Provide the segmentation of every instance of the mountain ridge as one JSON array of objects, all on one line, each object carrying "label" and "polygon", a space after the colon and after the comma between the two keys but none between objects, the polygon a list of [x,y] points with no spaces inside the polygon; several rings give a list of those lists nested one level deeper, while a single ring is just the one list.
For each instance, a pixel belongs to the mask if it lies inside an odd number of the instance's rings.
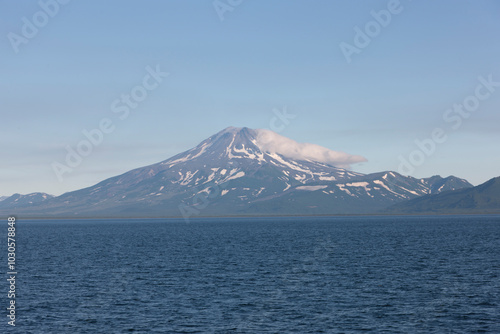
[{"label": "mountain ridge", "polygon": [[392,171],[364,174],[334,166],[335,162],[344,166],[363,161],[362,157],[334,151],[312,144],[302,144],[267,130],[229,127],[209,137],[193,148],[157,163],[135,169],[104,180],[92,186],[74,191],[23,207],[15,207],[19,214],[30,216],[78,217],[85,216],[104,216],[157,217],[205,215],[328,214],[360,214],[377,212],[398,202],[429,194],[455,189],[473,187],[467,181],[453,176],[446,178],[438,176],[420,179],[401,175]]},{"label": "mountain ridge", "polygon": [[16,193],[10,196],[1,196],[3,197],[0,201],[0,209],[5,207],[6,208],[10,208],[14,209],[25,206],[34,205],[45,201],[55,197],[56,196],[41,192],[35,192],[34,193],[24,194],[26,195]]},{"label": "mountain ridge", "polygon": [[496,214],[500,213],[500,177],[495,177],[475,187],[450,191],[440,192],[442,193],[428,195],[413,199],[406,202],[396,204],[383,211],[394,214],[402,213],[411,214],[475,214]]}]

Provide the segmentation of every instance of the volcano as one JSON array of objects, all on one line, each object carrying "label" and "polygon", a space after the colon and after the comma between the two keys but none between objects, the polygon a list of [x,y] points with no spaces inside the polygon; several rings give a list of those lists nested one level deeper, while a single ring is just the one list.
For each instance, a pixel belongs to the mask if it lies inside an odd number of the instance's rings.
[{"label": "volcano", "polygon": [[[445,178],[438,176],[420,179],[402,175],[391,171],[369,174],[358,173],[351,170],[351,165],[365,161],[363,157],[329,149],[313,144],[299,143],[269,130],[229,127],[208,138],[195,147],[161,162],[132,170],[123,174],[105,180],[93,186],[25,205],[16,205],[15,212],[18,216],[35,217],[170,217],[262,215],[368,214],[378,212],[397,203],[429,194],[435,194],[445,191],[473,187],[468,181],[452,176]],[[0,202],[0,212],[12,214],[8,199]]]}]

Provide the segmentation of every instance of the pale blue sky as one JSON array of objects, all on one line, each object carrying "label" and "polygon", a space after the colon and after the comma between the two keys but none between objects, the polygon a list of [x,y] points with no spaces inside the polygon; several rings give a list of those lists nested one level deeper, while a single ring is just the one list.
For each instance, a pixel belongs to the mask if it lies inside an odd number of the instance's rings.
[{"label": "pale blue sky", "polygon": [[[500,174],[500,87],[495,88],[456,130],[443,120],[444,111],[474,94],[480,76],[500,83],[500,3],[496,1],[400,1],[398,14],[392,14],[389,23],[373,36],[370,43],[347,62],[339,45],[343,42],[354,45],[355,25],[365,30],[365,25],[374,19],[370,13],[387,10],[389,1],[293,1],[245,0],[224,14],[222,22],[211,1],[72,1],[58,7],[44,25],[39,2],[0,0],[0,109],[2,117],[0,175],[0,195],[40,191],[56,194],[88,186],[131,169],[160,161],[194,146],[204,139],[228,126],[246,126],[252,128],[269,128],[274,109],[285,109],[296,116],[280,134],[301,142],[308,142],[366,157],[367,162],[353,166],[353,170],[365,173],[399,169],[399,156],[407,159],[418,148],[414,141],[429,138],[433,129],[442,128],[448,138],[411,173],[416,177],[457,175],[477,184]],[[115,127],[91,153],[59,182],[52,166],[53,161],[64,163],[67,145],[74,148],[84,137],[81,131],[95,129],[103,118],[111,119]],[[157,67],[170,74],[122,121],[110,105],[143,81],[147,66]],[[24,17],[33,24],[35,19],[42,20],[36,34],[17,46],[17,54],[11,43],[12,33],[23,37]],[[42,0],[49,4],[56,0]]]}]

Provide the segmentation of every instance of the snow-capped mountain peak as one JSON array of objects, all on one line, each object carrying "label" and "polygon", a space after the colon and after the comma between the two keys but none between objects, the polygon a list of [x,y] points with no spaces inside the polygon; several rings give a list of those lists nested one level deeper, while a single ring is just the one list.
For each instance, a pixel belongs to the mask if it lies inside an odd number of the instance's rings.
[{"label": "snow-capped mountain peak", "polygon": [[364,157],[357,155],[351,155],[344,152],[336,151],[315,144],[303,143],[299,143],[291,139],[287,138],[267,129],[252,129],[246,128],[228,127],[204,141],[194,148],[186,152],[188,154],[179,155],[165,161],[164,163],[173,165],[200,157],[207,154],[210,155],[210,151],[215,151],[219,154],[218,158],[223,158],[222,153],[226,158],[233,159],[244,158],[264,161],[266,156],[273,158],[279,157],[301,161],[318,162],[341,168],[349,168],[353,164],[366,161]]},{"label": "snow-capped mountain peak", "polygon": [[[385,172],[366,175],[342,168],[365,158],[331,150],[318,145],[298,143],[268,130],[229,127],[208,138],[195,147],[159,163],[135,169],[123,174],[105,180],[91,187],[68,193],[24,208],[26,213],[74,216],[96,215],[107,216],[179,216],[179,206],[190,207],[194,210],[205,209],[204,214],[230,215],[234,214],[326,214],[375,212],[395,203],[427,194],[472,186],[467,182],[454,177],[421,179],[406,177],[394,172]],[[7,207],[8,200],[4,200],[0,206]]]}]

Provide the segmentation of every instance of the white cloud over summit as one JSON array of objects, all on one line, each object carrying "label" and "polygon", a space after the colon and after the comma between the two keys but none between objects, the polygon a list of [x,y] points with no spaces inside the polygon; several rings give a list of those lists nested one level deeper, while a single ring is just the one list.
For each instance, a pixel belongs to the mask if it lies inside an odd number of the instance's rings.
[{"label": "white cloud over summit", "polygon": [[287,138],[267,129],[255,129],[255,135],[257,142],[257,146],[263,151],[271,153],[277,153],[291,159],[300,160],[312,160],[325,163],[342,168],[350,168],[352,164],[368,161],[367,159],[358,155],[353,155],[339,151],[334,151],[324,147],[315,144],[303,143],[299,143],[291,139]]}]

